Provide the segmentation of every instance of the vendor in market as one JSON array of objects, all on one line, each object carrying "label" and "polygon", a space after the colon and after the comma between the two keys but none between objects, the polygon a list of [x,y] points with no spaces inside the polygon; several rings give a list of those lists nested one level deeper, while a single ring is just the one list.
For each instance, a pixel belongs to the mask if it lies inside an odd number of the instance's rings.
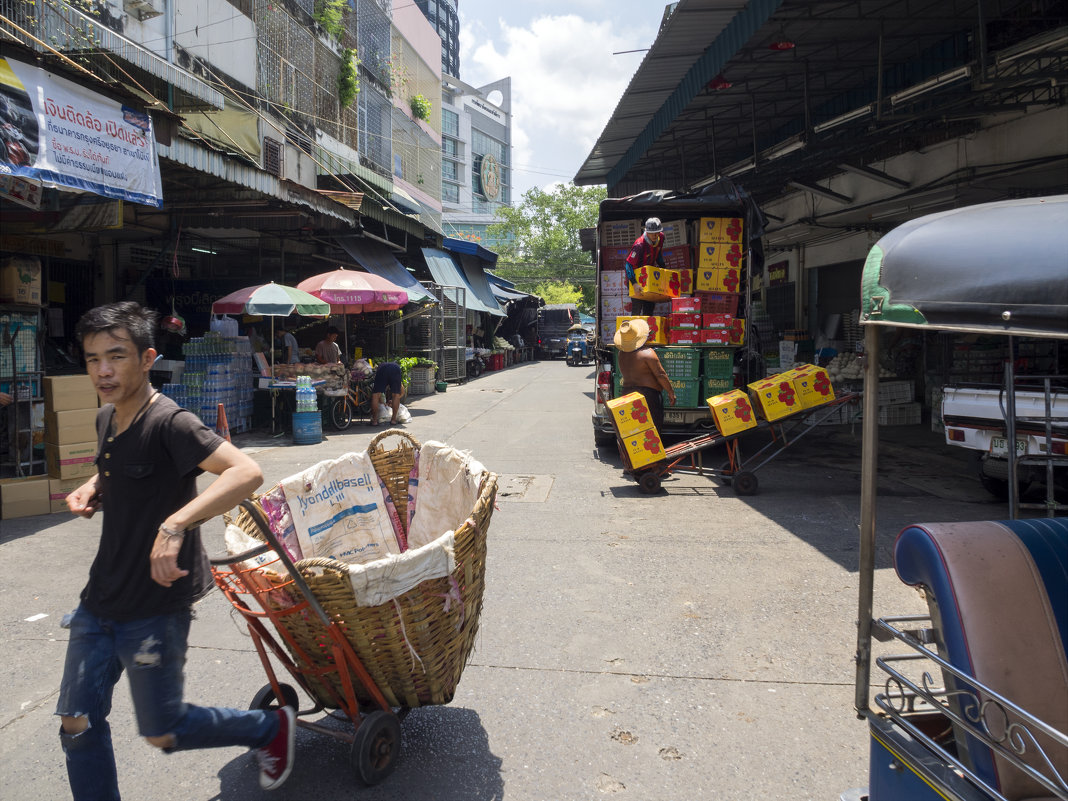
[{"label": "vendor in market", "polygon": [[646,346],[650,330],[645,320],[638,318],[623,320],[614,336],[614,343],[619,350],[618,364],[622,377],[622,393],[638,392],[645,398],[657,430],[661,431],[664,423],[663,391],[667,393],[671,406],[676,404],[676,394],[668,376],[654,349]]},{"label": "vendor in market", "polygon": [[281,349],[281,359],[284,364],[293,364],[300,363],[299,347],[296,340],[295,336],[283,326],[277,326],[275,332],[275,345]]},{"label": "vendor in market", "polygon": [[335,326],[328,327],[324,338],[316,345],[315,352],[315,359],[318,364],[335,364],[341,362],[340,348],[337,343],[339,331]]}]

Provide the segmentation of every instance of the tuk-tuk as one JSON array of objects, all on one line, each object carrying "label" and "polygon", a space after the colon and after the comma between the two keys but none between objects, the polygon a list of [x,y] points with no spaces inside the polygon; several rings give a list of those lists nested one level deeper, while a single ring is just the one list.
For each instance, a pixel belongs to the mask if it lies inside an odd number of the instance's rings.
[{"label": "tuk-tuk", "polygon": [[[1006,521],[920,523],[904,528],[893,546],[894,566],[901,581],[920,589],[929,614],[873,617],[877,513],[879,334],[887,326],[987,335],[1053,338],[1068,350],[1068,195],[983,204],[931,215],[908,222],[881,238],[870,252],[863,269],[861,322],[865,327],[862,478],[855,708],[870,734],[869,786],[840,794],[841,801],[1032,801],[1068,798],[1068,520],[1051,516],[1017,519],[1018,505],[1012,504]],[[1014,369],[1011,354],[1005,367],[1005,431],[1010,443],[1015,439]],[[1051,448],[1042,455],[1050,471],[1064,469],[1065,455]],[[1009,458],[1010,486],[1015,487],[1016,460]],[[873,638],[882,644],[873,668]]]}]

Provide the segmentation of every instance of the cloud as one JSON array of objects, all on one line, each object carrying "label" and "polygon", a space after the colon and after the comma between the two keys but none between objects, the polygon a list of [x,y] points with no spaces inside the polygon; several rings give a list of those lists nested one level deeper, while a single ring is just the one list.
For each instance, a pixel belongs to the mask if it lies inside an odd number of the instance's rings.
[{"label": "cloud", "polygon": [[530,186],[547,186],[574,176],[606,124],[644,54],[640,53],[613,56],[612,52],[648,47],[655,35],[655,26],[638,26],[624,15],[604,21],[590,21],[573,14],[539,16],[520,27],[498,18],[494,23],[464,20],[461,26],[461,75],[466,82],[479,85],[508,76],[512,80],[514,201]]}]

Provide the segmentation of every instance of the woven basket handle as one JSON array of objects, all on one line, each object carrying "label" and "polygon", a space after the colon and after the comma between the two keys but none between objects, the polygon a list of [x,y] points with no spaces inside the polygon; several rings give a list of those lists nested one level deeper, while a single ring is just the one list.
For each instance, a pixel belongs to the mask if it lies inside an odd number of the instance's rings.
[{"label": "woven basket handle", "polygon": [[344,575],[347,575],[347,564],[331,558],[317,557],[299,560],[294,566],[300,571],[310,568],[317,568],[323,571],[329,571]]},{"label": "woven basket handle", "polygon": [[400,437],[408,440],[416,450],[420,449],[421,445],[417,439],[403,429],[387,429],[374,437],[368,446],[368,451],[379,449],[379,443],[388,436],[392,435]]}]

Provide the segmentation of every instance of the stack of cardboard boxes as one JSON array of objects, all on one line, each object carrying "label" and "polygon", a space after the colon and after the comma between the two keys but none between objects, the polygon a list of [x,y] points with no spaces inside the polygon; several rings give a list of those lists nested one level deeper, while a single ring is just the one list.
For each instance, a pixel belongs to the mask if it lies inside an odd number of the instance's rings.
[{"label": "stack of cardboard boxes", "polygon": [[631,469],[637,469],[665,459],[664,447],[653,421],[644,397],[641,393],[634,392],[608,401],[607,405],[622,446],[627,455]]},{"label": "stack of cardboard boxes", "polygon": [[97,472],[95,462],[97,450],[96,418],[99,399],[88,375],[46,377],[44,381],[45,397],[45,446],[49,477],[48,496],[52,512],[67,511],[65,497]]}]

